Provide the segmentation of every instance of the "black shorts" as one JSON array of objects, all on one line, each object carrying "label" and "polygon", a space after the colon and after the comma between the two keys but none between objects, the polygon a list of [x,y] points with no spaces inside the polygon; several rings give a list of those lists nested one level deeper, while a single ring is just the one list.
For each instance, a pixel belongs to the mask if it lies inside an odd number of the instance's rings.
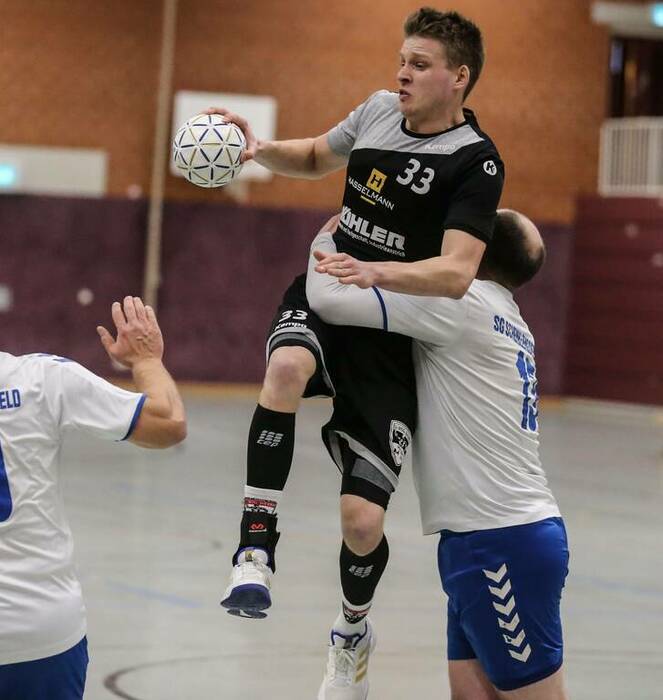
[{"label": "black shorts", "polygon": [[372,329],[327,325],[309,308],[305,293],[305,274],[296,278],[285,294],[271,327],[267,343],[267,356],[279,346],[292,345],[307,347],[316,356],[317,368],[306,388],[305,397],[320,395],[333,396],[334,408],[331,419],[322,429],[322,437],[330,455],[343,475],[341,492],[361,496],[386,508],[391,494],[398,484],[399,475],[416,426],[417,405],[411,339],[400,335]]},{"label": "black shorts", "polygon": [[297,277],[286,291],[271,325],[267,340],[266,353],[268,361],[271,354],[276,348],[286,346],[299,346],[308,348],[316,358],[316,371],[309,381],[303,397],[324,396],[333,397],[335,393],[327,358],[331,356],[332,327],[327,325],[310,309],[306,296],[306,273]]},{"label": "black shorts", "polygon": [[[397,487],[402,466],[416,428],[417,406],[411,338],[378,330],[345,326],[337,326],[333,336],[333,374],[336,393],[332,417],[322,430],[322,436],[330,454],[344,474],[342,493],[354,493],[386,507],[390,495]],[[366,482],[388,496],[385,502],[371,496],[372,488],[366,491]],[[344,459],[344,442],[357,457],[354,462]],[[358,493],[356,479],[361,479],[365,492]]]}]

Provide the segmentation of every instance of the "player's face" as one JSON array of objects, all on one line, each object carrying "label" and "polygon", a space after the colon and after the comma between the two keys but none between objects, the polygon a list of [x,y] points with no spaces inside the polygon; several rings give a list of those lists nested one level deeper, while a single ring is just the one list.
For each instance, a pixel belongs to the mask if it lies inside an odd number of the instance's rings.
[{"label": "player's face", "polygon": [[412,36],[406,38],[400,51],[400,69],[397,74],[397,80],[399,84],[399,96],[400,110],[405,117],[415,123],[435,117],[439,111],[446,110],[458,100],[462,100],[462,92],[458,87],[459,68],[453,69],[448,65],[444,46],[437,40],[425,37]]}]

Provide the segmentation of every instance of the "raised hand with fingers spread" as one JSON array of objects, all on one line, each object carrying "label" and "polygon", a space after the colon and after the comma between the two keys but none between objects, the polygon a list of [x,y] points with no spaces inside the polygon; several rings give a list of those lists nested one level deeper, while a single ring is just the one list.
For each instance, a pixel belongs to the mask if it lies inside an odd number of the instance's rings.
[{"label": "raised hand with fingers spread", "polygon": [[98,326],[97,331],[102,343],[110,358],[129,368],[140,360],[153,359],[162,360],[164,348],[163,338],[153,309],[149,305],[145,306],[140,297],[125,296],[123,303],[113,302],[111,313],[117,332],[116,339],[104,326]]}]

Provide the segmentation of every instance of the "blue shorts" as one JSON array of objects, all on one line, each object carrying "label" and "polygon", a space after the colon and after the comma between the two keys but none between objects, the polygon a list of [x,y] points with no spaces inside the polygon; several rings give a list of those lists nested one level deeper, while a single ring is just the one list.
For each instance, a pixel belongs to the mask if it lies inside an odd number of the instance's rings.
[{"label": "blue shorts", "polygon": [[563,646],[560,612],[561,594],[568,571],[569,554],[565,528],[561,518],[551,518],[531,524],[464,533],[442,531],[438,551],[438,562],[443,588],[448,597],[448,660],[477,659],[493,685],[503,691],[513,690],[541,680],[551,675],[562,666]]},{"label": "blue shorts", "polygon": [[0,698],[6,700],[82,700],[85,684],[88,661],[87,641],[85,636],[78,644],[63,653],[42,659],[11,664],[0,665]]}]

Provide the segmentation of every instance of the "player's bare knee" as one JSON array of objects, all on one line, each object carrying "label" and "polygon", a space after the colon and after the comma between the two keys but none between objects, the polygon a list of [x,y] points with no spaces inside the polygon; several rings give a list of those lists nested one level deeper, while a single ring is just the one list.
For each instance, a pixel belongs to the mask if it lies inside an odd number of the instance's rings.
[{"label": "player's bare knee", "polygon": [[342,507],[342,527],[343,537],[349,549],[359,556],[364,556],[374,551],[382,539],[383,535],[383,518],[372,509],[358,504]]},{"label": "player's bare knee", "polygon": [[297,346],[285,346],[275,350],[270,357],[264,383],[265,389],[274,392],[284,392],[292,394],[302,395],[310,378],[314,374],[316,367],[315,357],[308,349]]}]

